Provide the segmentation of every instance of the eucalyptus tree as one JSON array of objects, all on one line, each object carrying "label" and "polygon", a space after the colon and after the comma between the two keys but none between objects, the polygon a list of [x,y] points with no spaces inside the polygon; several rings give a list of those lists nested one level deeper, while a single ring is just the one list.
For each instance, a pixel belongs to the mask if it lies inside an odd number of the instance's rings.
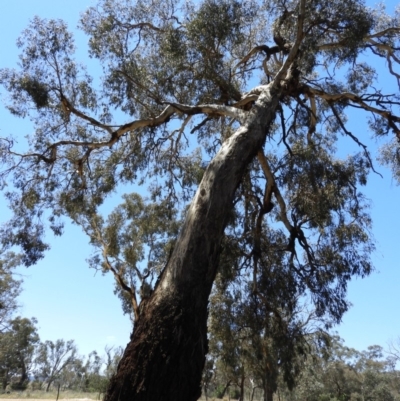
[{"label": "eucalyptus tree", "polygon": [[294,278],[284,252],[277,252],[273,248],[273,244],[279,241],[279,234],[270,229],[264,231],[261,240],[261,253],[256,274],[246,274],[249,270],[254,273],[254,264],[250,264],[251,270],[246,267],[247,257],[243,255],[234,275],[225,276],[222,272],[218,274],[210,300],[209,337],[211,358],[217,361],[217,371],[222,370],[229,379],[238,386],[244,394],[244,383],[251,385],[252,399],[256,388],[261,389],[265,401],[271,401],[280,381],[292,390],[308,356],[316,345],[328,336],[325,329],[332,324],[322,316],[318,316],[314,311],[309,311],[306,298],[299,292],[299,285]]},{"label": "eucalyptus tree", "polygon": [[48,340],[39,344],[35,361],[36,365],[35,375],[42,383],[47,393],[49,390],[53,382],[60,378],[64,371],[70,366],[75,364],[77,357],[76,358],[77,349],[73,340],[66,341],[62,339],[60,339],[53,342]]},{"label": "eucalyptus tree", "polygon": [[20,255],[17,255],[13,252],[4,252],[0,258],[0,333],[6,330],[9,326],[12,318],[18,308],[17,298],[21,291],[21,280],[16,279],[14,275],[14,269],[20,262]]},{"label": "eucalyptus tree", "polygon": [[383,401],[395,400],[399,393],[398,381],[394,380],[398,375],[398,371],[391,371],[391,358],[383,359],[382,347],[376,345],[368,347],[367,351],[359,351],[345,346],[343,340],[336,336],[330,338],[330,339],[322,354],[316,347],[312,351],[313,358],[307,359],[306,366],[302,372],[298,384],[291,393],[286,392],[283,397],[288,400],[301,399],[317,400],[326,399]]},{"label": "eucalyptus tree", "polygon": [[17,317],[9,321],[8,329],[0,333],[0,381],[2,390],[5,390],[10,383],[14,388],[20,390],[26,388],[29,380],[29,376],[34,368],[34,359],[36,348],[39,342],[39,338],[36,325],[38,321],[34,318],[30,319]]},{"label": "eucalyptus tree", "polygon": [[[102,0],[82,14],[80,26],[89,36],[89,55],[102,65],[103,75],[99,88],[83,66],[74,60],[74,41],[64,22],[35,18],[17,42],[21,50],[20,69],[2,69],[0,80],[9,94],[9,110],[17,116],[30,118],[36,128],[24,147],[12,137],[1,138],[2,185],[14,217],[0,229],[3,247],[21,246],[27,267],[39,261],[48,247],[43,238],[47,226],[60,236],[65,218],[70,218],[87,232],[97,252],[92,264],[113,273],[135,315],[134,331],[105,399],[196,400],[200,394],[201,375],[207,350],[207,302],[218,269],[222,246],[229,247],[232,236],[241,248],[235,259],[235,246],[230,251],[231,263],[220,268],[233,271],[241,260],[257,276],[262,255],[261,236],[271,225],[280,231],[279,241],[268,243],[272,250],[286,255],[293,282],[313,300],[317,314],[339,321],[348,306],[345,298],[346,284],[353,275],[367,275],[371,270],[369,255],[373,247],[369,235],[370,221],[365,200],[359,191],[373,167],[371,155],[359,136],[346,128],[347,113],[353,109],[365,111],[373,133],[389,139],[381,160],[391,164],[398,178],[399,95],[384,92],[370,60],[381,59],[386,63],[388,76],[399,85],[399,15],[388,16],[383,9],[369,10],[362,1],[346,0],[245,0],[206,0],[199,2],[172,0]],[[165,232],[135,224],[143,210],[139,198],[128,194],[123,205],[108,217],[102,216],[104,199],[132,184],[148,185],[150,201],[144,205],[156,209],[153,222],[158,222],[157,213],[164,209]],[[360,152],[339,160],[335,155],[335,144],[340,134],[360,145]]]}]

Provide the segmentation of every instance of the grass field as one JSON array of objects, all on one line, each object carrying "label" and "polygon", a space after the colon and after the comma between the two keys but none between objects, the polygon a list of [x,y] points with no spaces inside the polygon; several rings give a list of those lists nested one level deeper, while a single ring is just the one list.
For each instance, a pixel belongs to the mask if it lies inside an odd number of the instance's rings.
[{"label": "grass field", "polygon": [[[0,395],[0,399],[27,400],[25,399],[56,400],[57,396],[57,391],[51,391],[47,392],[38,390],[27,390],[22,392],[18,391],[11,391],[9,394],[5,393]],[[59,400],[73,399],[76,400],[99,400],[99,393],[95,393],[81,392],[66,390],[67,391],[60,391],[59,396]]]},{"label": "grass field", "polygon": [[[28,390],[24,391],[12,391],[9,393],[0,394],[0,399],[6,399],[15,401],[34,400],[56,400],[57,396],[57,391],[51,391],[47,392],[40,390]],[[103,399],[104,394],[101,394],[99,399],[99,393],[79,392],[77,391],[68,390],[64,391],[60,391],[58,400],[63,400],[86,401]],[[228,401],[228,399],[221,400],[214,398],[208,398],[208,401]],[[198,401],[207,401],[202,396]]]}]

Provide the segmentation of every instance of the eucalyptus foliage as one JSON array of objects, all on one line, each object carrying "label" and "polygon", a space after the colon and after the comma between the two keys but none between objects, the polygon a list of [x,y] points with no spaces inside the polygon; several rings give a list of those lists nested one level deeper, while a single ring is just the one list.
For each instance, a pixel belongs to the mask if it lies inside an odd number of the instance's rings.
[{"label": "eucalyptus foliage", "polygon": [[21,281],[16,278],[13,273],[15,268],[21,261],[21,257],[13,252],[4,252],[0,260],[0,333],[8,327],[11,319],[18,308],[17,298],[21,291]]},{"label": "eucalyptus foliage", "polygon": [[26,318],[17,317],[9,321],[8,329],[0,333],[0,378],[1,388],[4,392],[11,382],[12,387],[18,390],[22,390],[27,387],[29,380],[29,376],[32,372],[34,361],[34,355],[35,349],[39,341],[39,337],[37,331],[37,320],[34,318],[30,319]]}]

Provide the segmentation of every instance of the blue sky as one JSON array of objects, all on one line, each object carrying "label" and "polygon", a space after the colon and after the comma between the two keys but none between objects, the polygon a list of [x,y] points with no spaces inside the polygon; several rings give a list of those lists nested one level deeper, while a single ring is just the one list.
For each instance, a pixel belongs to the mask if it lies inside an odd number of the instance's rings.
[{"label": "blue sky", "polygon": [[[113,294],[113,278],[88,269],[85,259],[90,256],[91,249],[84,234],[76,226],[68,226],[62,238],[51,239],[52,249],[40,263],[28,269],[22,268],[18,272],[24,276],[24,290],[20,298],[22,316],[38,317],[41,340],[75,339],[81,354],[86,354],[95,349],[101,353],[105,345],[126,345],[131,331],[131,323],[128,317],[122,314],[119,300]],[[365,192],[372,203],[373,230],[377,245],[377,251],[373,258],[377,271],[367,278],[355,280],[349,284],[348,297],[353,304],[352,308],[345,316],[342,324],[335,329],[345,339],[346,345],[362,350],[373,343],[385,346],[390,339],[400,336],[400,271],[397,251],[400,246],[400,215],[399,211],[400,188],[395,185],[388,170],[378,167],[384,178],[372,174]],[[95,4],[95,0],[71,0],[67,1],[51,0],[0,0],[0,67],[13,67],[17,61],[18,51],[14,42],[34,15],[49,18],[60,18],[67,21],[71,30],[76,27],[80,12]],[[14,119],[0,103],[0,135],[17,134],[22,137],[33,130],[28,121]],[[350,128],[364,140],[370,136],[363,123],[356,118]],[[82,33],[78,35],[79,55],[84,63],[86,43]],[[0,221],[6,220],[8,213],[4,201],[0,199]],[[391,0],[386,2],[389,11],[393,11],[396,1]],[[376,142],[370,141],[373,147],[377,146]]]}]

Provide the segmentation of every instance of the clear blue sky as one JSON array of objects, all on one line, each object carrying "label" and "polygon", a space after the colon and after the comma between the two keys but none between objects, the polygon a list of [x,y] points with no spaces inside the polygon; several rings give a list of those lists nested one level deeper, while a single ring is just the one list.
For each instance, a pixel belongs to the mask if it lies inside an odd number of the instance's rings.
[{"label": "clear blue sky", "polygon": [[[85,262],[91,251],[87,239],[76,226],[68,226],[62,238],[51,239],[52,249],[43,260],[34,267],[19,270],[24,276],[24,290],[20,298],[22,316],[30,317],[35,316],[39,321],[41,340],[75,339],[81,354],[86,354],[95,349],[101,353],[105,345],[126,345],[131,331],[131,323],[128,317],[122,315],[119,301],[113,294],[113,279],[90,270]],[[354,306],[345,316],[343,322],[337,329],[347,345],[361,350],[374,343],[386,347],[387,341],[400,335],[400,275],[398,250],[400,246],[400,214],[399,210],[400,190],[391,179],[390,172],[383,168],[378,167],[384,178],[371,176],[365,192],[372,202],[373,231],[377,244],[377,251],[373,257],[377,271],[364,280],[358,279],[349,284],[348,297]],[[15,45],[16,39],[34,15],[49,18],[60,18],[67,21],[71,30],[76,27],[80,12],[95,4],[95,0],[0,0],[0,67],[13,67],[17,61],[18,51]],[[33,129],[28,121],[15,120],[0,104],[0,136],[17,133],[21,138]],[[362,138],[369,138],[369,134],[361,121],[355,121],[350,128]],[[86,40],[80,33],[78,37],[79,57],[84,61]],[[0,199],[0,221],[6,220],[8,214],[4,201]],[[397,1],[386,1],[388,11],[392,11]]]}]

